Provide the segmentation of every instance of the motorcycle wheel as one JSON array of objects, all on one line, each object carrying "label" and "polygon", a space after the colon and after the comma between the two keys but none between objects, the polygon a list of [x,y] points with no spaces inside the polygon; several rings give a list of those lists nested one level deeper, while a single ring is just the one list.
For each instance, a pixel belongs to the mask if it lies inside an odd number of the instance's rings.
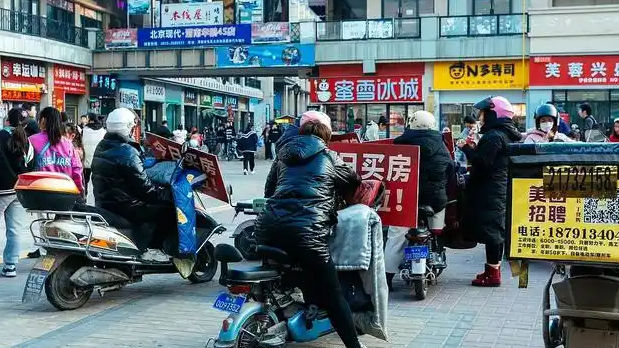
[{"label": "motorcycle wheel", "polygon": [[255,250],[256,240],[254,233],[255,233],[255,226],[254,225],[248,226],[234,239],[234,245],[241,253],[244,259],[250,261],[255,261],[260,259],[256,254]]},{"label": "motorcycle wheel", "polygon": [[[235,343],[234,348],[254,348],[260,346],[261,331],[261,322],[260,318],[264,314],[254,314],[245,321],[242,326]],[[269,316],[267,328],[276,324],[272,320]]]},{"label": "motorcycle wheel", "polygon": [[412,281],[415,294],[414,295],[414,299],[418,301],[424,300],[426,298],[427,294],[428,287],[427,282],[425,279],[416,279]]},{"label": "motorcycle wheel", "polygon": [[210,242],[206,242],[205,246],[198,252],[196,259],[196,263],[192,272],[188,278],[192,283],[197,284],[211,281],[215,275],[218,267],[218,263],[215,259],[214,254],[214,245]]},{"label": "motorcycle wheel", "polygon": [[45,282],[45,291],[47,299],[53,306],[59,310],[73,310],[82,307],[89,299],[94,289],[88,289],[77,287],[71,282],[70,277],[80,268],[85,265],[78,257],[69,257],[59,265],[57,269],[48,276]]}]

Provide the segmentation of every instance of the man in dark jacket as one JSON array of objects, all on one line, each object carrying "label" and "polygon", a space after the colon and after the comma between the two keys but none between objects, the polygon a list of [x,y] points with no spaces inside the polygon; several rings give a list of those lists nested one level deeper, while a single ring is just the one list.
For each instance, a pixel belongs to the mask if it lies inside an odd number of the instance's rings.
[{"label": "man in dark jacket", "polygon": [[161,124],[154,132],[156,135],[169,139],[173,138],[173,134],[169,129],[167,121],[164,120]]},{"label": "man in dark jacket", "polygon": [[303,270],[303,282],[302,287],[307,304],[316,304],[327,312],[334,327],[347,348],[355,348],[362,347],[358,340],[350,309],[345,298],[328,248],[327,237],[333,226],[337,223],[336,200],[336,193],[344,194],[356,190],[360,183],[360,179],[354,171],[326,146],[331,136],[330,118],[323,113],[312,111],[304,115],[298,135],[285,137],[279,141],[277,159],[272,165],[265,188],[265,195],[268,199],[264,211],[257,220],[256,231],[260,243],[284,250],[293,258],[293,262],[299,264]]},{"label": "man in dark jacket", "polygon": [[476,147],[472,145],[459,143],[471,163],[471,170],[466,189],[466,201],[464,205],[467,209],[463,223],[463,229],[468,233],[471,240],[486,245],[486,259],[485,272],[478,275],[472,284],[475,286],[492,287],[500,286],[501,282],[500,264],[502,260],[505,236],[506,201],[507,197],[508,175],[508,165],[507,148],[508,144],[520,141],[522,137],[521,133],[517,130],[512,119],[514,115],[514,109],[507,99],[498,96],[486,98],[473,106],[479,111],[478,119],[482,125],[480,132],[483,136]]},{"label": "man in dark jacket", "polygon": [[[138,228],[133,232],[138,234],[134,241],[139,248],[146,253],[141,256],[143,260],[159,262],[167,262],[170,257],[159,250],[163,248],[163,241],[167,233],[175,230],[176,217],[171,190],[163,187],[158,187],[151,182],[144,169],[139,146],[130,139],[131,129],[135,126],[134,115],[129,109],[119,108],[110,113],[107,119],[107,132],[104,138],[96,148],[92,163],[92,179],[96,206],[121,216],[134,224]],[[151,246],[156,249],[147,249]]]},{"label": "man in dark jacket", "polygon": [[37,112],[35,104],[31,103],[23,103],[22,108],[27,114],[28,119],[25,123],[26,125],[25,129],[28,136],[31,136],[40,132],[37,120],[36,121]]}]

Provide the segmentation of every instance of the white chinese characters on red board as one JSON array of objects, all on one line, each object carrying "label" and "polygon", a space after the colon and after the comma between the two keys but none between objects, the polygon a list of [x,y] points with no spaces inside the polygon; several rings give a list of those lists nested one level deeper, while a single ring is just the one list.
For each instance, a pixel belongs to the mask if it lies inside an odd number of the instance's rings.
[{"label": "white chinese characters on red board", "polygon": [[313,82],[313,88],[312,101],[322,103],[354,103],[391,102],[414,102],[422,100],[421,77],[416,76],[414,77],[392,77],[370,78],[352,78],[320,79]]},{"label": "white chinese characters on red board", "polygon": [[45,67],[38,65],[34,64],[16,63],[18,62],[14,63],[13,62],[11,75],[4,77],[14,76],[19,77],[23,77],[30,78],[28,77],[41,78],[45,78]]},{"label": "white chinese characters on red board", "polygon": [[530,85],[535,86],[564,85],[615,85],[619,83],[619,56],[588,56],[568,57],[562,56],[560,57],[532,57],[530,67]]},{"label": "white chinese characters on red board", "polygon": [[[603,83],[608,81],[613,82],[619,82],[619,63],[615,63],[614,67],[611,67],[611,71],[609,72],[609,67],[606,66],[606,62],[596,62],[592,63],[588,66],[581,62],[571,62],[565,67],[563,72],[572,78],[578,78],[580,82],[601,82]],[[560,63],[551,62],[546,64],[546,78],[560,78],[562,73],[562,68]]]},{"label": "white chinese characters on red board", "polygon": [[[361,160],[361,169],[359,173],[362,180],[376,180],[390,182],[408,183],[411,175],[411,158],[400,155],[395,156],[391,156],[383,154],[363,153]],[[394,198],[389,189],[386,192],[384,205],[378,210],[384,212],[392,212],[392,205],[398,213],[403,210],[403,189],[397,187]],[[358,153],[340,153],[341,158],[353,168],[358,168]],[[395,201],[392,201],[392,196]]]}]

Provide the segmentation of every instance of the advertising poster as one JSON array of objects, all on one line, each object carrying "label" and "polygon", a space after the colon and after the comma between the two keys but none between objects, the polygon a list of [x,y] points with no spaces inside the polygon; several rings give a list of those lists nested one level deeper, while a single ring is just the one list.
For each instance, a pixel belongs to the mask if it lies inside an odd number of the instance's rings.
[{"label": "advertising poster", "polygon": [[200,151],[194,148],[189,148],[183,156],[181,151],[182,145],[171,140],[146,132],[146,138],[149,146],[152,150],[156,158],[162,160],[176,161],[183,157],[185,166],[197,169],[208,176],[206,183],[198,190],[209,196],[227,203],[231,203],[225,186],[218,161],[217,156]]},{"label": "advertising poster", "polygon": [[138,29],[138,47],[190,47],[220,45],[241,44],[247,44],[251,43],[251,25],[247,24],[242,24],[238,25],[199,26],[189,27],[165,28],[142,28]]},{"label": "advertising poster", "polygon": [[404,77],[359,77],[333,78],[315,79],[310,82],[310,101],[313,103],[373,103],[396,102],[422,102],[422,75],[415,75]]},{"label": "advertising poster", "polygon": [[248,45],[221,47],[217,47],[217,66],[221,68],[248,67],[248,66],[265,67],[311,66],[315,65],[315,46],[312,44],[290,44],[288,45]]},{"label": "advertising poster", "polygon": [[523,89],[529,86],[529,62],[525,60],[524,65],[521,59],[514,60],[471,61],[441,62],[434,62],[434,90],[490,90]]},{"label": "advertising poster", "polygon": [[224,8],[224,23],[228,24],[232,24],[234,23],[235,15],[235,0],[222,0]]},{"label": "advertising poster", "polygon": [[161,14],[161,27],[183,27],[190,26],[213,25],[219,25],[223,24],[223,4],[220,0],[215,2],[190,3],[168,4],[163,4]]},{"label": "advertising poster", "polygon": [[419,165],[419,147],[407,145],[388,145],[345,143],[329,143],[329,148],[339,153],[343,160],[355,168],[363,180],[379,180],[385,182],[386,192],[384,204],[378,212],[384,225],[413,228],[417,226]]},{"label": "advertising poster", "polygon": [[245,24],[258,23],[263,21],[263,0],[236,0],[237,14],[237,23]]},{"label": "advertising poster", "polygon": [[128,0],[128,10],[130,15],[141,15],[150,14],[150,9],[151,1],[149,0]]},{"label": "advertising poster", "polygon": [[283,43],[290,42],[290,23],[286,22],[271,22],[267,23],[256,23],[252,24],[252,43]]},{"label": "advertising poster", "polygon": [[137,48],[137,28],[130,28],[128,29],[111,29],[105,30],[105,49],[118,48]]},{"label": "advertising poster", "polygon": [[619,262],[619,216],[617,212],[619,208],[619,197],[605,198],[575,198],[553,197],[545,194],[545,187],[543,179],[519,179],[512,179],[511,220],[510,257],[530,259],[582,261]]}]

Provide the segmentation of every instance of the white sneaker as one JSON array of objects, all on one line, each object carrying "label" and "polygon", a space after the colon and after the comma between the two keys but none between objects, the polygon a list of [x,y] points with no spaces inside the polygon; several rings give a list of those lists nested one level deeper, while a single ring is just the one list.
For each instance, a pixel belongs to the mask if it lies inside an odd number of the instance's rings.
[{"label": "white sneaker", "polygon": [[246,170],[243,171],[244,175],[248,175],[248,171]]},{"label": "white sneaker", "polygon": [[156,249],[146,249],[148,250],[141,255],[141,259],[144,261],[165,263],[170,261],[171,257],[160,250]]},{"label": "white sneaker", "polygon": [[255,173],[255,171],[251,171],[251,175],[254,175]]}]

